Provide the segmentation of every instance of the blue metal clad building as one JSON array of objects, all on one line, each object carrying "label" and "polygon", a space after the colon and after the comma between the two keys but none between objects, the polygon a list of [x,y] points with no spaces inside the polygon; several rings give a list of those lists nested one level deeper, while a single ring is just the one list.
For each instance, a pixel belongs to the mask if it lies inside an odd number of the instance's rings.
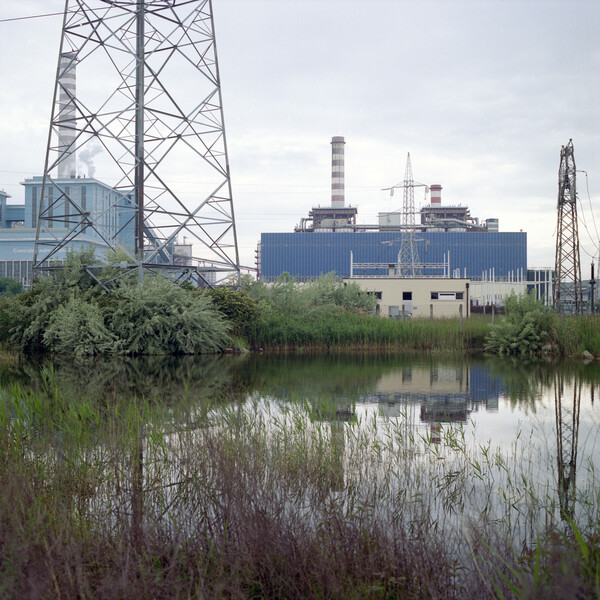
[{"label": "blue metal clad building", "polygon": [[[339,276],[350,277],[351,251],[354,263],[397,263],[403,232],[387,232],[331,233],[311,232],[307,233],[261,233],[261,277],[267,279],[276,277],[285,272],[298,277],[313,277],[333,271]],[[484,271],[494,270],[496,278],[527,271],[527,234],[523,232],[420,232],[414,234],[421,263],[443,263],[449,254],[450,273],[459,268],[461,276],[479,278]],[[355,269],[354,275],[384,275],[384,272],[359,272]],[[423,271],[423,275],[443,275],[439,270],[434,272]]]},{"label": "blue metal clad building", "polygon": [[[42,185],[42,176],[24,180],[25,192],[25,203],[8,204],[8,195],[4,192],[0,192],[0,277],[10,277],[22,282],[26,287],[31,282],[33,258],[36,233],[38,208]],[[58,186],[62,186],[98,219],[100,214],[105,234],[125,245],[132,239],[133,229],[133,214],[132,201],[128,196],[92,178],[70,178],[57,180],[57,186],[48,186],[45,202],[52,197],[58,198],[62,192]],[[99,258],[103,258],[103,253],[107,247],[106,241],[91,227],[86,230],[86,236],[70,244],[70,248],[77,249],[91,246],[97,249]],[[68,231],[62,221],[53,222],[57,237],[62,237]],[[62,250],[54,256],[54,260],[64,260],[66,253]],[[64,204],[56,209],[62,214],[69,214]],[[54,233],[44,233],[43,238],[53,239]]]}]

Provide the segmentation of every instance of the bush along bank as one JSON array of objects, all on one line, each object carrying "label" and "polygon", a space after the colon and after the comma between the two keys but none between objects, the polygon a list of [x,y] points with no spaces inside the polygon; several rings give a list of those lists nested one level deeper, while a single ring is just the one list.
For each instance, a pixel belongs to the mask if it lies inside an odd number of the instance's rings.
[{"label": "bush along bank", "polygon": [[192,354],[222,351],[233,346],[270,349],[357,349],[440,350],[459,351],[482,347],[487,327],[479,322],[465,322],[462,329],[458,321],[418,321],[402,323],[372,316],[376,303],[374,297],[363,292],[355,285],[345,285],[333,275],[326,275],[310,283],[299,284],[285,274],[273,286],[247,280],[240,291],[224,287],[201,291],[190,286],[176,286],[161,277],[149,278],[140,285],[135,279],[122,281],[110,294],[101,288],[81,267],[89,257],[74,253],[69,255],[67,269],[56,278],[38,280],[31,291],[0,302],[0,338],[18,352],[28,355],[47,352],[61,354],[89,355],[102,354]]},{"label": "bush along bank", "polygon": [[490,353],[506,356],[537,356],[542,355],[600,357],[600,318],[595,315],[562,316],[553,312],[530,294],[517,296],[513,293],[505,300],[505,315],[498,324],[491,327],[485,342],[485,350]]},{"label": "bush along bank", "polygon": [[78,254],[69,254],[67,262],[68,268],[55,279],[45,278],[36,281],[31,290],[23,294],[2,300],[0,307],[0,337],[10,348],[26,355],[48,352],[60,354],[88,355],[103,354],[190,354],[216,352],[231,344],[230,326],[226,318],[215,306],[210,298],[196,289],[177,286],[162,277],[149,277],[141,285],[136,281],[124,281],[109,294],[102,288],[80,267],[83,260],[91,260]]},{"label": "bush along bank", "polygon": [[303,285],[284,274],[274,285],[245,280],[241,290],[222,287],[202,291],[189,285],[177,286],[162,277],[150,277],[140,285],[136,278],[120,280],[120,285],[108,293],[81,267],[92,259],[82,252],[69,254],[66,269],[53,279],[38,280],[30,291],[8,298],[0,298],[0,341],[11,350],[27,355],[45,353],[85,355],[108,354],[192,354],[220,352],[233,347],[280,350],[308,349],[464,352],[472,351],[515,356],[532,356],[550,352],[557,355],[580,355],[587,352],[600,357],[600,321],[594,317],[558,318],[530,296],[510,296],[506,302],[506,315],[493,327],[485,318],[397,321],[373,316],[377,300],[354,284],[346,285],[331,273]]},{"label": "bush along bank", "polygon": [[[600,318],[590,315],[562,318],[545,307],[531,295],[510,295],[505,302],[505,315],[493,326],[487,317],[474,316],[462,322],[458,319],[416,320],[399,321],[373,316],[377,300],[353,284],[346,285],[331,273],[308,283],[300,284],[285,274],[272,285],[246,280],[242,292],[212,290],[212,294],[219,295],[218,308],[230,318],[233,329],[246,340],[250,347],[268,349],[372,349],[406,351],[486,352],[503,356],[540,356],[546,354],[561,356],[581,356],[587,353],[600,357]],[[237,308],[243,298],[244,311]]]}]

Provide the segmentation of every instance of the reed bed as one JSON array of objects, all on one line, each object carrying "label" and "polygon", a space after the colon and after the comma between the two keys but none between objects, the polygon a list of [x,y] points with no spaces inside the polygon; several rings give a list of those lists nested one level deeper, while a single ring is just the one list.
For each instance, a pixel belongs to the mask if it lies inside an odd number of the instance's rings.
[{"label": "reed bed", "polygon": [[438,444],[429,431],[411,426],[408,418],[384,421],[376,416],[361,418],[336,406],[298,401],[284,407],[258,394],[235,403],[185,401],[169,406],[147,399],[94,402],[81,397],[64,397],[48,372],[43,395],[15,385],[3,389],[0,407],[0,466],[3,484],[0,490],[0,597],[121,598],[474,598],[549,597],[559,589],[577,589],[581,599],[600,593],[599,505],[597,476],[591,467],[580,481],[577,512],[566,522],[561,516],[553,484],[542,473],[552,472],[552,462],[531,437],[519,437],[509,451],[475,443],[461,426],[444,427]]},{"label": "reed bed", "polygon": [[326,347],[342,348],[346,347],[361,348],[375,348],[400,351],[466,351],[483,348],[485,338],[489,330],[489,325],[481,319],[471,320],[446,319],[433,321],[425,320],[414,320],[398,321],[365,315],[349,313],[339,310],[331,310],[309,317],[293,314],[260,319],[248,337],[251,346],[264,348],[287,347],[321,348]]}]

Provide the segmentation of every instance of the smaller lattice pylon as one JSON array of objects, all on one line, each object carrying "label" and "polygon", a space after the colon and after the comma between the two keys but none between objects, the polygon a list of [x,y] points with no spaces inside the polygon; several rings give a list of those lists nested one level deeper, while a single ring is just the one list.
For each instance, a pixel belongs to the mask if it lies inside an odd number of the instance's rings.
[{"label": "smaller lattice pylon", "polygon": [[569,143],[561,148],[559,172],[558,176],[557,229],[555,264],[555,278],[553,303],[556,310],[562,313],[568,312],[578,314],[583,312],[583,303],[577,214],[576,171],[573,143],[569,139]]},{"label": "smaller lattice pylon", "polygon": [[404,181],[393,186],[385,189],[390,191],[390,195],[393,195],[394,190],[398,188],[403,188],[403,203],[401,217],[402,234],[400,250],[398,256],[398,261],[397,274],[402,277],[421,277],[423,273],[423,268],[419,259],[417,245],[417,241],[415,237],[415,212],[414,187],[428,187],[424,184],[415,182],[413,178],[410,153],[408,153],[407,158]]}]

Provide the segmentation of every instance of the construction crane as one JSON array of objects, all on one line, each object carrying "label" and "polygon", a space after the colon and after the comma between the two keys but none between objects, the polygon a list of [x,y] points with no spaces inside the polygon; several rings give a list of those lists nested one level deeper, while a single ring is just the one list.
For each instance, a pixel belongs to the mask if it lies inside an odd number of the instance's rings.
[{"label": "construction crane", "polygon": [[573,143],[569,139],[569,143],[561,148],[558,182],[558,198],[557,209],[558,213],[555,264],[555,279],[553,303],[556,310],[562,314],[567,313],[579,314],[583,312],[583,305],[577,213],[576,172]]}]

